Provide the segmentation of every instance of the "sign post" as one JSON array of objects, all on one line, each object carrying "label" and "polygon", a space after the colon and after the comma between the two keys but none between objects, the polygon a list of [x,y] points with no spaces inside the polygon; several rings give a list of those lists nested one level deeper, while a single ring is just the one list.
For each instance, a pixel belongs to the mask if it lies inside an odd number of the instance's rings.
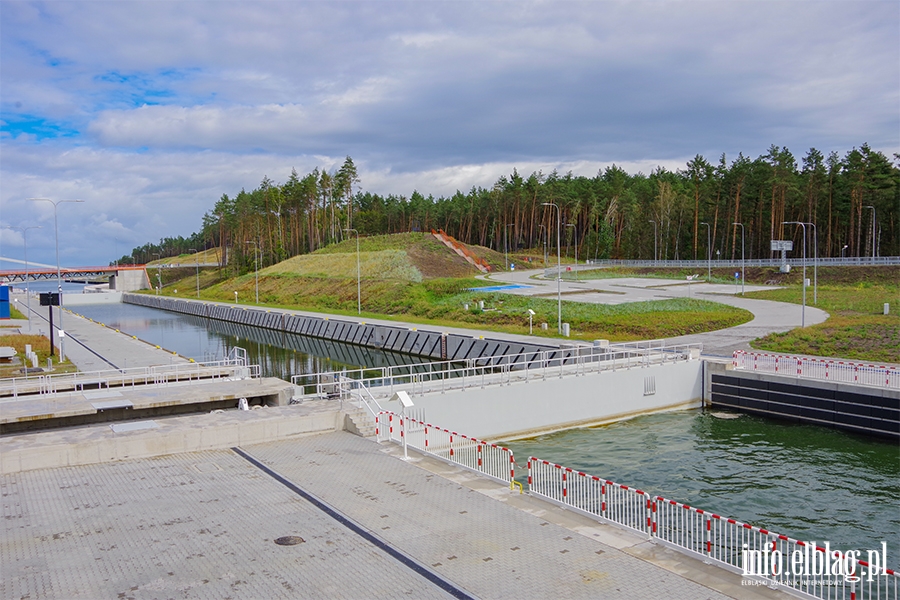
[{"label": "sign post", "polygon": [[[50,357],[54,356],[54,335],[53,312],[53,306],[60,306],[60,293],[49,292],[47,293],[40,293],[40,306],[49,306],[48,313],[49,311],[50,347]],[[62,331],[60,334],[62,338]]]}]

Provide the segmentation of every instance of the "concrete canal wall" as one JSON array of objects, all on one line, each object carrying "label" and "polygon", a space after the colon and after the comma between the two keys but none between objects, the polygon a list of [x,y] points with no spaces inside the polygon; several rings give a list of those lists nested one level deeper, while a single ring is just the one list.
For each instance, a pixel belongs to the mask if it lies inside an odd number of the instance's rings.
[{"label": "concrete canal wall", "polygon": [[711,406],[732,409],[757,415],[836,428],[861,434],[900,440],[900,390],[876,388],[851,384],[798,378],[779,375],[721,369],[711,374]]},{"label": "concrete canal wall", "polygon": [[[698,408],[702,406],[702,360],[676,362],[590,372],[582,375],[567,374],[561,378],[549,369],[546,378],[536,377],[502,386],[473,386],[444,393],[437,392],[413,396],[414,409],[423,409],[428,422],[474,437],[492,441],[528,437],[548,432],[602,424],[650,413],[679,409]],[[385,409],[401,413],[398,402],[382,402]]]},{"label": "concrete canal wall", "polygon": [[364,323],[349,320],[293,314],[276,310],[265,310],[147,295],[123,294],[122,299],[126,303],[150,307],[205,318],[366,347],[384,351],[428,357],[434,360],[450,360],[483,359],[514,354],[530,354],[548,350],[558,352],[564,357],[574,355],[576,351],[572,349],[561,350],[557,347],[487,338],[480,338],[415,328]]}]

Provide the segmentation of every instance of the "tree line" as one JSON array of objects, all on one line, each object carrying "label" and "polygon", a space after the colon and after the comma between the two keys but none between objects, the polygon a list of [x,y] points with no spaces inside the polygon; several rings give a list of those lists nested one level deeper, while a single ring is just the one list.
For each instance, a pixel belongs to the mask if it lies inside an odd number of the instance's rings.
[{"label": "tree line", "polygon": [[[815,237],[808,227],[808,254],[823,256],[863,257],[871,255],[873,246],[877,255],[900,255],[900,155],[893,155],[897,164],[865,144],[841,155],[812,148],[798,161],[788,148],[773,145],[755,160],[740,154],[729,160],[723,153],[714,164],[699,154],[675,172],[659,167],[649,174],[630,174],[614,164],[591,177],[541,172],[501,176],[491,188],[476,187],[437,199],[414,190],[410,196],[376,194],[362,190],[355,165],[349,156],[335,172],[317,168],[302,177],[293,169],[285,184],[277,184],[265,176],[257,189],[222,196],[204,216],[201,231],[169,248],[184,253],[188,248],[219,247],[222,263],[250,269],[256,254],[264,266],[352,237],[355,229],[361,236],[441,229],[465,243],[490,247],[496,250],[546,249],[555,254],[558,223],[563,253],[585,259],[699,259],[711,258],[740,259],[743,233],[744,254],[749,258],[771,258],[770,240],[792,240],[798,257],[803,228],[783,223],[793,221],[815,224]],[[154,252],[167,251],[161,243]]]}]

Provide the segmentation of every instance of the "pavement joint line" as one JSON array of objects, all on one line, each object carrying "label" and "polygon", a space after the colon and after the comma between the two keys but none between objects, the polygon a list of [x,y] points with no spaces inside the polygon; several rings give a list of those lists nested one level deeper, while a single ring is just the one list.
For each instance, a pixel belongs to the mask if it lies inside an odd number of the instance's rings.
[{"label": "pavement joint line", "polygon": [[476,596],[470,594],[450,581],[384,540],[376,534],[355,521],[313,494],[303,489],[285,477],[281,475],[239,447],[232,447],[231,450],[274,479],[309,502],[335,520],[344,526],[382,550],[402,564],[456,598],[463,600],[478,600]]},{"label": "pavement joint line", "polygon": [[[105,357],[101,355],[91,348],[79,340],[69,333],[66,336],[108,364],[115,369],[119,370],[120,368]],[[36,311],[32,311],[40,317],[49,323],[49,320],[38,312]],[[58,330],[60,329],[57,327],[55,328]]]}]

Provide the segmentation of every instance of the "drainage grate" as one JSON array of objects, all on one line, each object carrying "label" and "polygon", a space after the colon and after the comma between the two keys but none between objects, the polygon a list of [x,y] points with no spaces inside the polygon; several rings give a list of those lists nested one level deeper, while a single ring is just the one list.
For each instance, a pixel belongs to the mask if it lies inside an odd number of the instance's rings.
[{"label": "drainage grate", "polygon": [[291,546],[306,542],[303,538],[298,536],[284,536],[274,540],[276,544],[284,546]]}]

